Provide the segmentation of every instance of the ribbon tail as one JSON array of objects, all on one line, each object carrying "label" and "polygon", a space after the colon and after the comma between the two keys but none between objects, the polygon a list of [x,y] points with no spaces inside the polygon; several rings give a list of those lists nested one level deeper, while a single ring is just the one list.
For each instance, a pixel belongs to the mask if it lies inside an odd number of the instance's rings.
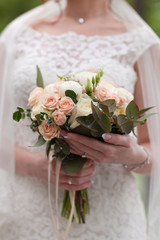
[{"label": "ribbon tail", "polygon": [[[77,224],[79,223],[78,217],[77,214],[76,207],[74,207],[74,217]],[[70,190],[70,202],[72,202],[73,194],[72,190],[71,192]],[[76,197],[76,193],[75,191],[75,195]],[[74,204],[75,206],[75,202],[74,200]]]},{"label": "ribbon tail", "polygon": [[59,231],[57,227],[56,222],[54,218],[53,210],[52,206],[51,197],[51,169],[52,159],[53,161],[52,157],[50,157],[48,167],[48,198],[49,202],[50,214],[52,222],[53,228],[55,232],[55,234],[58,240],[64,240]]},{"label": "ribbon tail", "polygon": [[67,225],[64,237],[64,240],[68,240],[67,239],[70,229],[71,225],[74,213],[75,205],[75,191],[70,191],[72,192],[71,197],[71,211],[69,219]]},{"label": "ribbon tail", "polygon": [[56,198],[55,196],[56,200],[56,209],[57,221],[57,225],[59,229],[59,215],[58,200],[58,195],[59,185],[59,181],[60,171],[62,163],[62,160],[58,158],[56,161],[56,190],[55,194]]}]

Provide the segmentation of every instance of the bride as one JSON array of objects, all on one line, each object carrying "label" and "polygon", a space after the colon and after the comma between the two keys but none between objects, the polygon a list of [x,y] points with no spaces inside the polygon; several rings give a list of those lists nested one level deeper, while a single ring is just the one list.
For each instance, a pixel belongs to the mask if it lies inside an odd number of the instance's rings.
[{"label": "bride", "polygon": [[[92,69],[104,68],[104,79],[113,81],[118,85],[124,87],[134,94],[136,102],[140,108],[155,105],[159,114],[159,89],[157,58],[159,54],[159,40],[150,29],[130,7],[122,0],[68,0],[60,2],[51,1],[22,16],[9,25],[2,35],[0,44],[1,64],[0,78],[1,94],[0,110],[1,148],[0,165],[1,169],[0,176],[1,181],[0,188],[0,232],[1,240],[48,240],[55,239],[50,219],[47,190],[47,177],[48,161],[43,148],[39,150],[29,147],[35,143],[37,137],[26,126],[28,122],[24,121],[19,125],[12,123],[9,117],[18,105],[26,108],[29,94],[35,86],[36,70],[36,64],[40,67],[44,77],[46,85],[56,80],[56,74],[65,74]],[[90,201],[90,211],[85,225],[72,224],[69,239],[82,240],[108,240],[146,240],[148,235],[149,239],[158,240],[160,235],[158,222],[160,216],[158,207],[158,191],[157,176],[159,166],[155,158],[159,151],[157,146],[160,142],[158,126],[158,117],[154,116],[148,125],[137,127],[137,141],[131,136],[125,136],[110,134],[103,135],[104,142],[74,134],[62,132],[61,136],[70,144],[72,152],[81,155],[86,154],[88,160],[83,169],[76,174],[68,175],[61,169],[60,176],[60,204],[62,201],[63,189],[76,190],[88,188]],[[151,196],[149,233],[147,234],[147,223],[143,204],[133,176],[132,172],[153,176]],[[52,171],[52,193],[54,193],[55,175],[55,166],[53,162]],[[15,175],[14,172],[14,160],[15,162]],[[14,177],[14,186],[12,182]]]}]

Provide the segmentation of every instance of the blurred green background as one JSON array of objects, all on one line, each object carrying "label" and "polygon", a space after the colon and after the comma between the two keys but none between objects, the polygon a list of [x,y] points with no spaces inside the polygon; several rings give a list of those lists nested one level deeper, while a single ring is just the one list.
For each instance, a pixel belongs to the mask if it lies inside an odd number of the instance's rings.
[{"label": "blurred green background", "polygon": [[[43,1],[39,0],[0,0],[0,31],[11,21],[19,15],[32,8],[40,4]],[[160,37],[160,0],[128,0],[132,5],[149,24],[156,32]]]}]

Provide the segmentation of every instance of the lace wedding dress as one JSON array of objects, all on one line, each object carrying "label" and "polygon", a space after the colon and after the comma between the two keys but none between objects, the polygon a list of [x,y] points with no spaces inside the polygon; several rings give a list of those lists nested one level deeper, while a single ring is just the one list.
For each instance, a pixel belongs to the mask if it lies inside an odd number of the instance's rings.
[{"label": "lace wedding dress", "polygon": [[[104,67],[104,79],[108,79],[113,81],[120,86],[124,87],[133,93],[137,76],[133,66],[141,54],[146,50],[151,43],[146,37],[146,42],[141,42],[135,31],[133,30],[129,32],[112,36],[90,36],[80,35],[73,32],[69,32],[58,36],[49,35],[44,33],[39,33],[29,27],[25,27],[24,31],[17,38],[17,49],[15,58],[13,82],[15,106],[27,107],[27,102],[29,94],[36,85],[36,64],[40,67],[43,75],[45,84],[53,83],[57,78],[56,74],[64,75],[73,72],[83,71],[92,68],[99,68]],[[90,204],[90,211],[85,225],[72,224],[69,240],[146,240],[146,223],[144,209],[139,192],[137,189],[134,177],[120,165],[108,164],[100,164],[96,166],[96,172],[94,175],[94,184],[88,189]],[[0,230],[0,240],[55,240],[54,234],[50,219],[47,190],[47,182],[33,177],[23,176],[17,175],[15,179],[14,221],[9,223]],[[26,120],[19,124],[15,124],[15,135],[17,144],[26,148],[32,151],[38,151],[41,149],[34,149],[27,146],[31,146],[37,141],[37,134],[34,134],[27,126],[29,122]],[[62,203],[63,190],[60,188],[60,197],[59,202]],[[52,186],[52,198],[54,202],[54,186]]]}]

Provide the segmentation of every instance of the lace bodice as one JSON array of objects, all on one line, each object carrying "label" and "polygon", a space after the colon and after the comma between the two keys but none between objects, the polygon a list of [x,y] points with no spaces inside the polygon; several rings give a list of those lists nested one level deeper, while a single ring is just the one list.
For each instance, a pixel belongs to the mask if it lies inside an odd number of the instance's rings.
[{"label": "lace bodice", "polygon": [[[135,31],[113,36],[93,36],[89,37],[71,32],[56,36],[46,34],[37,32],[29,27],[26,27],[19,37],[17,35],[17,48],[15,58],[13,81],[15,106],[19,105],[26,108],[29,94],[35,86],[36,78],[36,64],[40,67],[43,75],[45,84],[49,84],[57,79],[56,74],[66,74],[73,72],[83,71],[92,68],[104,67],[104,79],[111,80],[120,86],[124,87],[133,93],[137,75],[134,69],[134,64],[139,57],[149,46],[150,42],[141,42]],[[124,169],[121,165],[107,164],[102,164],[96,166],[96,172],[94,176],[94,184],[89,188],[90,208],[90,212],[85,225],[81,225],[73,224],[70,235],[69,240],[129,240],[146,240],[144,211],[140,196],[133,176]],[[15,216],[14,223],[3,228],[1,235],[1,240],[48,240],[55,239],[50,220],[47,192],[47,183],[42,180],[30,177],[18,176],[17,174],[15,190],[16,194],[15,199]],[[17,143],[26,148],[34,144],[37,138],[27,126],[27,120],[19,124],[15,124],[15,134]],[[60,202],[62,202],[62,197],[63,191],[60,189]],[[38,149],[29,148],[32,152]],[[54,200],[54,193],[52,197]]]}]

